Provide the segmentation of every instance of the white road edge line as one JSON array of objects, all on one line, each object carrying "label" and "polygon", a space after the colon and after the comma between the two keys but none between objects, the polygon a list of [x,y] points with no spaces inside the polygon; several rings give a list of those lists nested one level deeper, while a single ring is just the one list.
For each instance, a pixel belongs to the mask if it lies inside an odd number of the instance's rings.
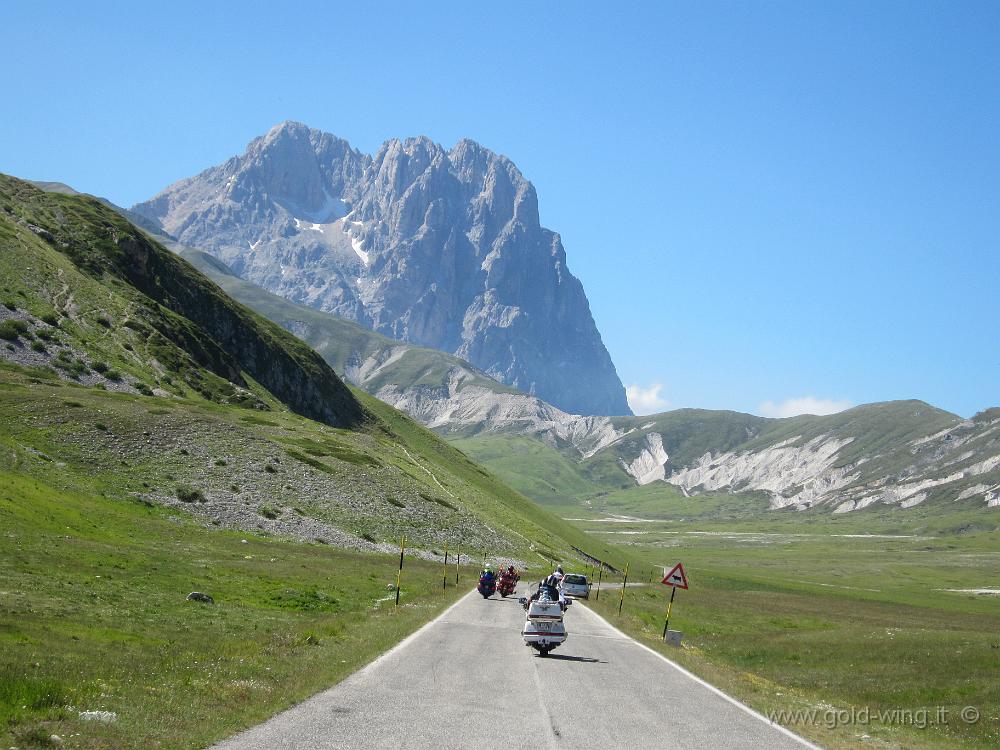
[{"label": "white road edge line", "polygon": [[588,606],[584,608],[605,624],[613,631],[662,660],[687,677],[738,708],[787,736],[795,740],[811,750],[824,750],[819,746],[814,744],[783,726],[770,720],[764,715],[753,709],[702,679],[664,655],[624,633]]}]

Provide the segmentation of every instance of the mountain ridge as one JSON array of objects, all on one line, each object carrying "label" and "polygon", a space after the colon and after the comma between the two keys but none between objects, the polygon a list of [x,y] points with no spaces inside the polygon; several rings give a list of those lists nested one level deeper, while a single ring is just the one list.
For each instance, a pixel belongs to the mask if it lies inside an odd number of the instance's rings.
[{"label": "mountain ridge", "polygon": [[[361,326],[294,303],[249,283],[212,255],[164,240],[233,296],[307,341],[348,380],[390,403],[471,453],[523,492],[548,487],[534,498],[541,502],[566,497],[567,490],[554,489],[545,476],[557,465],[563,466],[566,485],[581,498],[660,488],[695,498],[705,493],[758,493],[771,509],[823,509],[838,513],[854,512],[874,505],[913,508],[929,500],[980,502],[985,508],[1000,507],[1000,409],[986,410],[969,421],[916,400],[864,405],[833,415],[773,419],[735,412],[684,409],[638,417],[571,415],[541,400],[502,385],[460,358],[389,339]],[[549,458],[540,462],[533,456],[540,451]]]},{"label": "mountain ridge", "polygon": [[[545,475],[562,460],[581,476],[565,483],[582,497],[612,490],[668,485],[687,495],[708,492],[764,492],[772,509],[824,507],[841,512],[860,510],[876,502],[914,507],[930,497],[980,499],[988,507],[1000,506],[1000,440],[988,433],[1000,423],[1000,409],[985,410],[969,421],[916,399],[862,405],[830,416],[803,415],[779,419],[723,410],[679,409],[641,417],[572,416],[534,397],[504,388],[462,361],[442,353],[415,349],[350,326],[354,325],[277,298],[223,270],[204,267],[211,257],[184,249],[183,254],[236,297],[304,338],[346,377],[459,445],[522,491],[549,486]],[[977,451],[956,463],[956,437],[970,443]],[[489,445],[514,449],[516,471],[506,471],[506,457]],[[549,459],[536,466],[530,454],[550,450]],[[364,341],[344,348],[343,342],[358,339]],[[955,469],[969,470],[969,476],[956,475]],[[535,499],[544,503],[549,497],[535,494]],[[521,445],[506,438],[524,437]]]}]

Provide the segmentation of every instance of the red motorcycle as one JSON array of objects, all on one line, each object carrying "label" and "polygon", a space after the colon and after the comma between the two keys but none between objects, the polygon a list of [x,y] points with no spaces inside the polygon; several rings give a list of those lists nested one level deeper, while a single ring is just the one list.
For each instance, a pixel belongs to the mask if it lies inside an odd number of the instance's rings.
[{"label": "red motorcycle", "polygon": [[497,590],[501,597],[506,597],[515,593],[517,581],[519,577],[515,574],[511,575],[505,571],[500,577]]}]

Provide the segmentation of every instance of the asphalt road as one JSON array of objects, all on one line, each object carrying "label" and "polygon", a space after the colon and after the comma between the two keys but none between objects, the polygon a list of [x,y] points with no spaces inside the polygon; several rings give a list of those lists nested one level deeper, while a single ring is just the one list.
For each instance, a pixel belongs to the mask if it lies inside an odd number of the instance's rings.
[{"label": "asphalt road", "polygon": [[417,748],[439,749],[550,748],[708,749],[757,748],[780,750],[813,746],[777,727],[622,634],[582,604],[574,604],[565,614],[569,640],[544,659],[523,645],[520,632],[524,612],[515,599],[483,599],[473,591],[446,612],[374,662],[332,688],[216,746],[218,750]]}]

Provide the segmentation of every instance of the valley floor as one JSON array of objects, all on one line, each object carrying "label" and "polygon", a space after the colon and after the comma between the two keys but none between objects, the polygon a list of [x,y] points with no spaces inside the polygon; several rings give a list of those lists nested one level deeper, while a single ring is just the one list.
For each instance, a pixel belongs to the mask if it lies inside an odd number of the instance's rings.
[{"label": "valley floor", "polygon": [[[878,748],[997,747],[1000,743],[1000,597],[987,592],[1000,580],[1000,546],[996,532],[950,536],[840,532],[807,523],[796,531],[750,530],[738,524],[709,526],[683,522],[614,518],[579,522],[583,527],[610,542],[626,545],[648,565],[632,569],[629,581],[647,585],[625,590],[622,617],[618,617],[619,592],[606,587],[595,607],[623,630],[680,662],[715,685],[827,748]],[[656,582],[676,561],[684,562],[692,587],[676,595],[670,626],[685,633],[681,650],[664,646],[660,640],[670,590]]]}]

